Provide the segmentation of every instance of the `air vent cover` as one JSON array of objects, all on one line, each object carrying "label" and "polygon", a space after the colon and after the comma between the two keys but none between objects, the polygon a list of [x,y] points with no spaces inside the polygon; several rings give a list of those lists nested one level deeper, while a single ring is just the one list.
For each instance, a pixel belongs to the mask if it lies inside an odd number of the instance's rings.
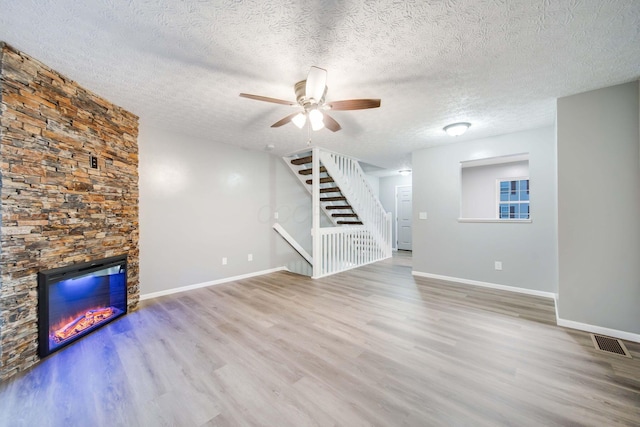
[{"label": "air vent cover", "polygon": [[603,352],[616,354],[631,358],[630,354],[621,340],[616,339],[600,335],[591,334],[592,340],[596,349]]}]

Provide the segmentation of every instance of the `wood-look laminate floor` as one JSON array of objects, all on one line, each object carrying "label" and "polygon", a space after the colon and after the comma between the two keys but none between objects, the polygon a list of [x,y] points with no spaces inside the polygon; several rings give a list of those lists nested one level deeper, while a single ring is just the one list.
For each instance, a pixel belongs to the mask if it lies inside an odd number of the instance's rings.
[{"label": "wood-look laminate floor", "polygon": [[640,344],[626,343],[634,359],[602,354],[593,349],[589,334],[556,327],[552,300],[413,277],[410,255],[401,253],[392,259],[318,281],[282,272],[145,301],[141,308],[46,359],[30,371],[0,385],[0,426],[336,426],[500,426],[595,426],[640,425]]}]

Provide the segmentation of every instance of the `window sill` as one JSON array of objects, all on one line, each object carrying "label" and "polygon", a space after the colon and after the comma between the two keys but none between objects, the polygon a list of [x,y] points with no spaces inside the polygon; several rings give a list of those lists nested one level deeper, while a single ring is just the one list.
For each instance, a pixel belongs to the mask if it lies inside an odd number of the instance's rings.
[{"label": "window sill", "polygon": [[485,218],[458,218],[458,223],[532,223],[532,219],[507,219]]}]

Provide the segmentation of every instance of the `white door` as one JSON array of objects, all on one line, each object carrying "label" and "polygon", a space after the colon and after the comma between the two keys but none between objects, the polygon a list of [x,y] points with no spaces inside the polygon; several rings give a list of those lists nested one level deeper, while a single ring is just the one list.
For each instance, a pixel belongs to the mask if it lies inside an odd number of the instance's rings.
[{"label": "white door", "polygon": [[397,207],[396,211],[397,215],[397,250],[412,250],[412,186],[402,186],[397,188]]}]

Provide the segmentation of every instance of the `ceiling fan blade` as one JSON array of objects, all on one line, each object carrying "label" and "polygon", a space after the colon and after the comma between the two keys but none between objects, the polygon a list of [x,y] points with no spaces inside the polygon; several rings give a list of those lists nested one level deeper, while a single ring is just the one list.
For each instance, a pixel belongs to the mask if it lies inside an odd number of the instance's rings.
[{"label": "ceiling fan blade", "polygon": [[278,99],[269,97],[262,96],[243,93],[240,93],[240,97],[243,97],[260,101],[269,102],[273,103],[293,106],[297,104],[295,102]]},{"label": "ceiling fan blade", "polygon": [[358,110],[363,109],[376,108],[380,107],[381,103],[381,99],[354,99],[350,100],[336,101],[325,104],[332,110]]},{"label": "ceiling fan blade", "polygon": [[312,66],[307,77],[306,82],[305,95],[307,99],[314,99],[317,103],[323,98],[325,90],[327,78],[327,70]]},{"label": "ceiling fan blade", "polygon": [[299,112],[295,112],[285,117],[272,125],[270,126],[273,127],[279,127],[284,125],[290,122],[293,118],[294,117],[299,114]]},{"label": "ceiling fan blade", "polygon": [[332,131],[333,132],[339,131],[341,128],[340,124],[334,119],[325,112],[323,114],[323,122],[326,128]]}]

